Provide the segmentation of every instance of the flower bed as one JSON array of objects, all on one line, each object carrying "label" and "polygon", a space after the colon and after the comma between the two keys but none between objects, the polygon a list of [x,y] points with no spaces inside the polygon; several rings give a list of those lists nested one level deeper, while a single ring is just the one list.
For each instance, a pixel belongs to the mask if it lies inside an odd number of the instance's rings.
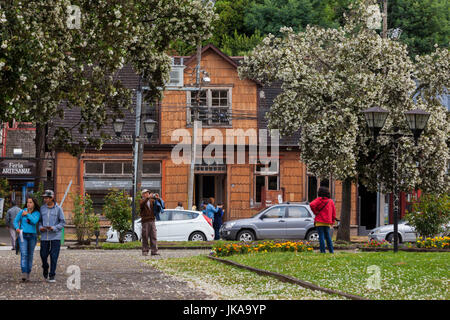
[{"label": "flower bed", "polygon": [[450,249],[450,237],[439,237],[429,238],[429,237],[423,240],[417,240],[416,244],[417,248],[438,249]]},{"label": "flower bed", "polygon": [[216,257],[220,257],[229,256],[235,254],[257,253],[260,252],[284,252],[288,251],[293,252],[312,252],[313,248],[309,242],[300,241],[298,242],[292,242],[290,241],[282,242],[266,241],[268,242],[252,243],[251,244],[245,243],[221,244],[216,245],[212,249],[212,255]]},{"label": "flower bed", "polygon": [[370,240],[361,247],[366,248],[389,248],[393,246],[387,241],[385,240],[380,241],[374,240]]}]

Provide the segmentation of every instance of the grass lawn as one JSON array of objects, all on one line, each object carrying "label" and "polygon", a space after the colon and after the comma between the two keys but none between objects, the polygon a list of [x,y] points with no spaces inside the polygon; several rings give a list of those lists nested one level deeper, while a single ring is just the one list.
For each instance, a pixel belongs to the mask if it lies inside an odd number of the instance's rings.
[{"label": "grass lawn", "polygon": [[[445,300],[450,299],[449,289],[450,279],[450,253],[427,253],[399,252],[395,254],[391,252],[368,252],[356,253],[340,252],[333,255],[315,253],[271,252],[234,255],[226,258],[245,265],[293,276],[299,279],[311,282],[317,285],[372,299],[393,300],[397,299],[412,300],[428,299]],[[147,262],[167,273],[192,282],[211,291],[221,299],[343,299],[343,297],[335,296],[320,292],[305,289],[295,285],[284,283],[269,277],[260,276],[249,271],[243,270],[210,260],[203,256],[162,260],[151,260]],[[376,273],[370,272],[369,266],[377,266],[380,277],[380,288],[376,290],[376,280],[373,284],[372,289],[368,287]]]},{"label": "grass lawn", "polygon": [[[450,279],[450,253],[429,253],[399,252],[395,254],[391,252],[370,252],[354,253],[342,252],[333,254],[279,252],[274,253],[266,253],[235,255],[226,258],[242,264],[288,275],[313,283],[317,285],[372,299],[404,299],[408,300],[427,299],[433,299],[446,300],[450,299],[449,289]],[[371,282],[376,275],[367,268],[371,266],[378,268],[380,277],[379,289],[376,289],[376,282]],[[373,283],[372,290],[367,286]]]},{"label": "grass lawn", "polygon": [[270,277],[264,277],[249,271],[240,269],[211,260],[204,256],[193,256],[195,257],[151,260],[145,260],[145,262],[168,274],[185,281],[193,283],[196,287],[200,287],[206,290],[210,294],[221,300],[239,300],[243,299],[248,300],[322,300],[341,299],[346,300],[343,297],[306,289],[296,285],[282,282]]}]

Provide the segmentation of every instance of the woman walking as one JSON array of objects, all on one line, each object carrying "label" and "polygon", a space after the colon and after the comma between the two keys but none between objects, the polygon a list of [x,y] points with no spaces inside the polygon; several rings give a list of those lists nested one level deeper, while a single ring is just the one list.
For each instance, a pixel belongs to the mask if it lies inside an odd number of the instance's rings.
[{"label": "woman walking", "polygon": [[334,250],[331,237],[330,236],[330,229],[334,224],[336,220],[336,211],[334,203],[332,199],[330,199],[330,193],[328,187],[320,187],[318,191],[318,197],[310,203],[310,207],[313,212],[315,216],[315,225],[319,235],[320,250],[321,254],[326,252],[325,247],[325,240],[330,253],[334,253]]},{"label": "woman walking", "polygon": [[21,261],[22,281],[29,281],[30,273],[32,269],[33,257],[37,239],[36,224],[38,223],[40,216],[40,208],[36,199],[29,196],[27,198],[26,207],[18,213],[14,221],[14,226],[18,234],[19,244],[21,255]]}]

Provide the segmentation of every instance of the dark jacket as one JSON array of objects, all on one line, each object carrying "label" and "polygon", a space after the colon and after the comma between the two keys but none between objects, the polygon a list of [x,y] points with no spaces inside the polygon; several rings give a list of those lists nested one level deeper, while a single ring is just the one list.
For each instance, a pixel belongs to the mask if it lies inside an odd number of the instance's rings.
[{"label": "dark jacket", "polygon": [[[155,200],[151,198],[146,198],[148,199],[141,199],[140,202],[140,210],[141,222],[143,223],[151,221],[155,221],[154,206]],[[148,204],[150,204],[150,208],[149,206]]]},{"label": "dark jacket", "polygon": [[336,217],[336,211],[335,206],[333,200],[325,197],[318,197],[310,203],[310,207],[313,212],[315,216],[315,222],[320,222],[330,224],[334,224]]}]

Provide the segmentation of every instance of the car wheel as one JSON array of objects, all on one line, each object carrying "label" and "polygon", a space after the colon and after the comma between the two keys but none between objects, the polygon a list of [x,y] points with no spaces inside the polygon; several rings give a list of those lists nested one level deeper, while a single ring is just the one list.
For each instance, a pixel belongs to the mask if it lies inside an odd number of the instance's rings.
[{"label": "car wheel", "polygon": [[[386,237],[386,241],[388,241],[390,243],[394,243],[394,233],[389,233]],[[398,234],[398,242],[401,243],[402,241],[402,239],[400,234]]]},{"label": "car wheel", "polygon": [[237,239],[238,241],[247,242],[254,241],[256,238],[254,232],[250,230],[241,230],[237,235]]},{"label": "car wheel", "polygon": [[189,241],[205,241],[207,240],[205,235],[201,232],[198,231],[194,232],[189,236]]},{"label": "car wheel", "polygon": [[309,231],[306,237],[306,240],[309,241],[319,241],[319,235],[317,230],[313,230]]},{"label": "car wheel", "polygon": [[128,242],[137,241],[137,239],[138,239],[136,234],[131,231],[127,231],[124,235],[124,239],[123,240],[124,242]]}]

